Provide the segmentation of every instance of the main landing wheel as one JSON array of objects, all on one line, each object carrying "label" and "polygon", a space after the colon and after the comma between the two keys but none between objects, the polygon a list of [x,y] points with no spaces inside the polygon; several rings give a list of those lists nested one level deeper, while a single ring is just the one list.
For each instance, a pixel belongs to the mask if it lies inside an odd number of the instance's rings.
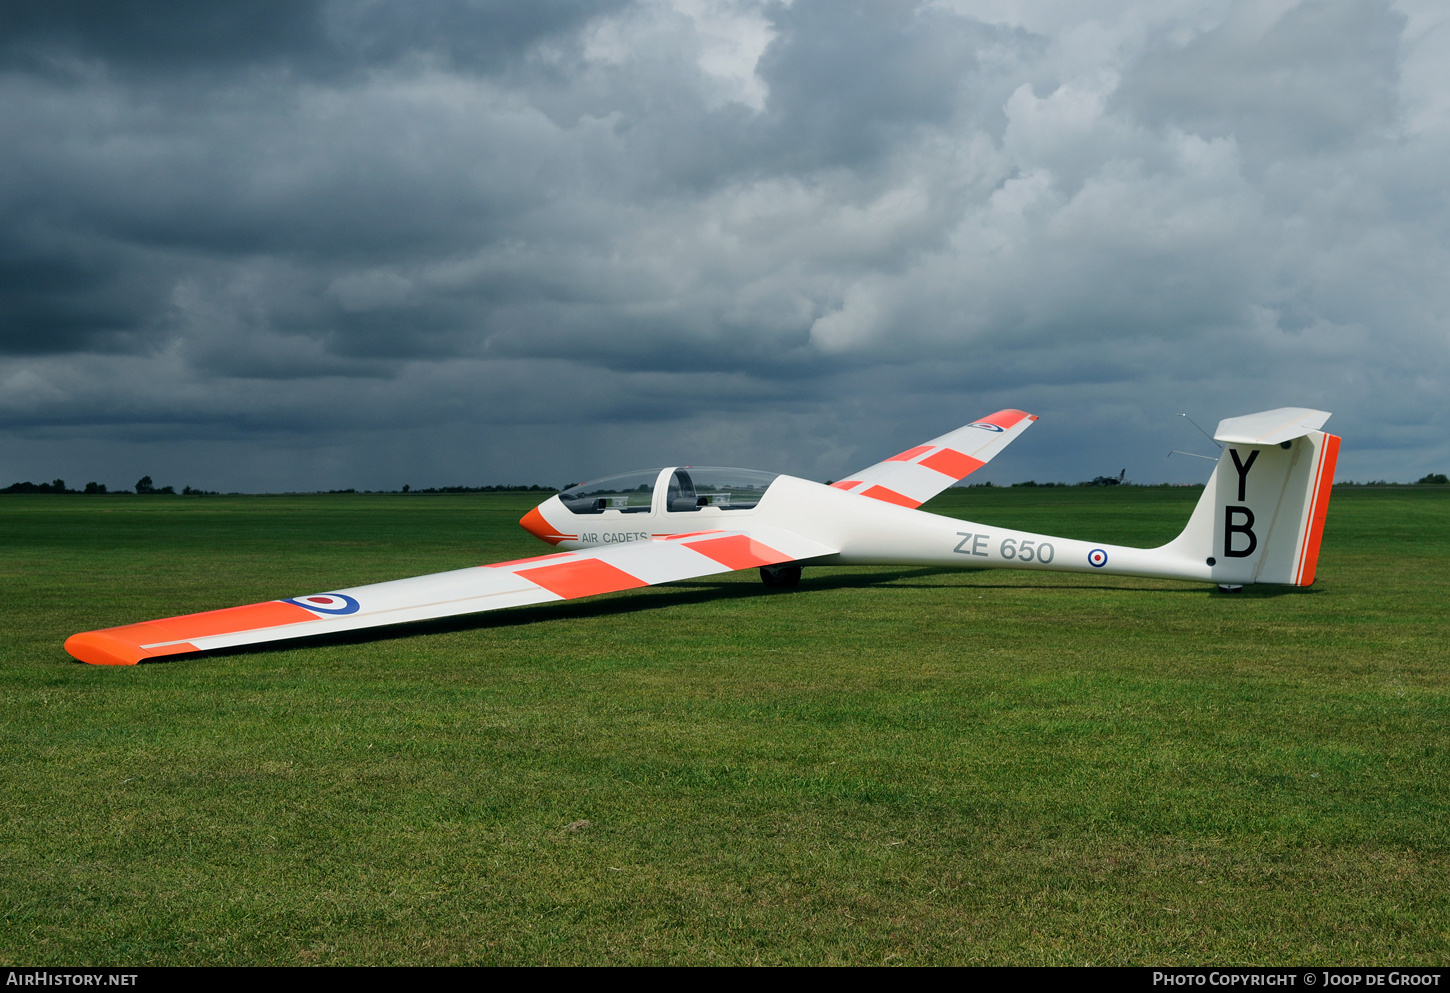
[{"label": "main landing wheel", "polygon": [[799,583],[802,572],[801,565],[780,565],[776,566],[766,566],[759,568],[762,581],[767,587],[778,588],[795,588]]}]

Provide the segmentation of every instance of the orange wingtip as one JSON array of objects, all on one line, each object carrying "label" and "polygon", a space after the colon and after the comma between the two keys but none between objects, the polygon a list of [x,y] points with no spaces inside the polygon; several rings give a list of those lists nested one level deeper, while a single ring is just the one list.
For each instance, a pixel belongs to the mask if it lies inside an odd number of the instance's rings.
[{"label": "orange wingtip", "polygon": [[317,620],[316,615],[297,605],[282,601],[266,602],[155,620],[76,634],[67,640],[64,647],[69,654],[83,662],[106,665],[133,665],[145,659],[201,650],[189,641],[205,637]]},{"label": "orange wingtip", "polygon": [[119,628],[78,633],[68,638],[64,644],[65,651],[79,661],[94,665],[134,665],[145,659],[199,650],[190,643],[173,644],[149,649],[142,649],[136,638],[118,634],[145,625],[135,625],[128,628]]},{"label": "orange wingtip", "polygon": [[1025,418],[1035,421],[1037,417],[1024,411],[1009,408],[994,413],[975,422],[977,424],[988,424],[1007,429],[1011,428]]}]

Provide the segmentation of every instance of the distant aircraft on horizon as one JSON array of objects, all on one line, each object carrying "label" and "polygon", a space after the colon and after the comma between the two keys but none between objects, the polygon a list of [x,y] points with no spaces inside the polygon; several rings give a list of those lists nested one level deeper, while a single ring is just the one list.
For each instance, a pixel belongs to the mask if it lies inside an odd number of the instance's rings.
[{"label": "distant aircraft on horizon", "polygon": [[923,503],[987,463],[1038,419],[1018,409],[1001,410],[828,485],[759,470],[684,466],[625,473],[571,486],[529,511],[519,523],[558,550],[549,555],[80,633],[68,638],[64,649],[83,663],[125,665],[154,658],[244,646],[583,597],[758,567],[765,586],[793,587],[805,566],[891,565],[1021,569],[1150,577],[1220,584],[1226,590],[1257,583],[1307,586],[1313,583],[1340,439],[1319,430],[1331,414],[1306,408],[1282,408],[1220,421],[1213,438],[1226,446],[1182,534],[1160,548],[1144,549],[1041,535],[918,511]]}]

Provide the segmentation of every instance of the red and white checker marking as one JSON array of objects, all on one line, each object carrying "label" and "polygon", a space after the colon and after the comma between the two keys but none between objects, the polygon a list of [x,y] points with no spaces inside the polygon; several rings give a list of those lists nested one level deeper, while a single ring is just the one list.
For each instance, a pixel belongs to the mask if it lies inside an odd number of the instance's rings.
[{"label": "red and white checker marking", "polygon": [[1005,409],[923,444],[902,452],[832,485],[862,496],[914,509],[985,464],[1036,421],[1037,417],[1020,410]]}]

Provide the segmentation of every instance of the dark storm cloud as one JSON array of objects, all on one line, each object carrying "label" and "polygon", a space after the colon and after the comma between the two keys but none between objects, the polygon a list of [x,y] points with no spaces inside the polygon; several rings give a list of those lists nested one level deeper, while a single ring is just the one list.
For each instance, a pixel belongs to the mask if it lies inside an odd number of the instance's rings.
[{"label": "dark storm cloud", "polygon": [[963,91],[977,81],[977,53],[997,32],[985,25],[941,11],[917,9],[914,5],[865,1],[843,3],[830,0],[803,0],[773,12],[777,37],[763,55],[757,71],[770,90],[768,127],[783,159],[795,168],[816,169],[831,166],[855,166],[889,153],[919,127],[945,124],[971,103],[972,93]]},{"label": "dark storm cloud", "polygon": [[1203,419],[1291,403],[1336,410],[1349,474],[1414,475],[1450,458],[1441,393],[1450,368],[1443,163],[1449,137],[1444,19],[1435,9],[1353,0],[1169,7],[1105,1],[1080,13],[926,3],[719,0],[460,2],[259,5],[12,4],[0,9],[0,471],[46,478],[184,464],[207,487],[364,486],[575,477],[639,462],[737,460],[829,478],[1003,405],[1030,408],[1044,419],[992,472],[1006,479],[1090,477],[1146,451],[1135,478],[1200,478],[1161,453],[1193,443],[1172,413],[1185,408]]},{"label": "dark storm cloud", "polygon": [[1235,136],[1243,147],[1261,156],[1344,148],[1372,132],[1385,132],[1393,125],[1396,112],[1400,40],[1407,18],[1377,0],[1309,0],[1289,9],[1262,34],[1249,7],[1241,7],[1222,24],[1179,45],[1165,39],[1154,47],[1132,68],[1114,98],[1154,124],[1170,123],[1207,137]]},{"label": "dark storm cloud", "polygon": [[589,21],[621,8],[626,0],[435,0],[421,3],[406,0],[354,5],[332,4],[326,19],[328,37],[335,47],[370,65],[387,64],[419,53],[444,59],[449,65],[462,70],[489,72],[514,64],[542,41],[565,38]]},{"label": "dark storm cloud", "polygon": [[118,68],[157,72],[202,68],[212,69],[306,57],[324,49],[325,40],[321,5],[307,2],[225,2],[185,5],[133,0],[55,0],[49,2],[18,1],[0,6],[0,51],[7,66],[34,70],[66,58],[97,60]]},{"label": "dark storm cloud", "polygon": [[301,0],[242,2],[231,0],[186,5],[145,0],[18,0],[0,7],[0,65],[51,72],[67,60],[99,61],[114,71],[154,76],[180,72],[212,75],[252,68],[286,67],[308,77],[388,65],[418,53],[468,71],[494,71],[526,55],[536,43],[578,28],[583,23],[620,6],[620,2],[582,0],[394,0],[348,4]]}]

